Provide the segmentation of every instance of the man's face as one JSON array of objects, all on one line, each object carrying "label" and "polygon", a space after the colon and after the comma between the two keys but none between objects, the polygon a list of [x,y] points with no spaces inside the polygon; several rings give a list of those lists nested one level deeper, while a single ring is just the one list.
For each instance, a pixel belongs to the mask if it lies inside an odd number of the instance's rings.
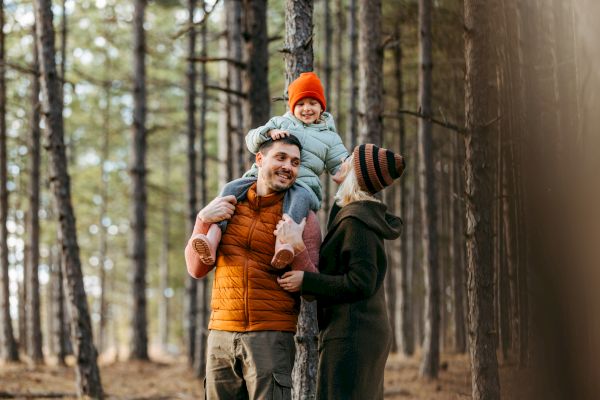
[{"label": "man's face", "polygon": [[300,151],[297,146],[285,143],[275,141],[273,145],[265,151],[266,153],[259,152],[256,156],[256,162],[259,169],[258,180],[257,184],[260,196],[286,190],[295,182],[300,164]]}]

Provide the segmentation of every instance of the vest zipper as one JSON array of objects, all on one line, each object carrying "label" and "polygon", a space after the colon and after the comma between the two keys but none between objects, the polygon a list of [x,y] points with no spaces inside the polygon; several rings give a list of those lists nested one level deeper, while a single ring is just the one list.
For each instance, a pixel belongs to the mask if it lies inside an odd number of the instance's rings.
[{"label": "vest zipper", "polygon": [[[248,327],[249,323],[248,299],[248,258],[247,256],[244,265],[244,310],[245,326]],[[250,244],[251,238],[257,222],[254,218],[250,227],[247,238],[247,242],[246,246],[248,252],[251,249]]]}]

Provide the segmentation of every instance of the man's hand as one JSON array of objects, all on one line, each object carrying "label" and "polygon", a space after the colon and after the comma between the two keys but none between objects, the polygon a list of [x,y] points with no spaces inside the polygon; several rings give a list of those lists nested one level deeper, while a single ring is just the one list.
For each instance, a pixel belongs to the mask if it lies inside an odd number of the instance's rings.
[{"label": "man's hand", "polygon": [[296,292],[300,291],[301,286],[302,286],[304,271],[288,271],[281,277],[277,277],[278,284],[285,290],[289,292]]},{"label": "man's hand", "polygon": [[272,138],[270,139],[277,140],[286,137],[290,135],[290,133],[286,131],[278,129],[273,129],[269,131],[268,130],[268,135]]},{"label": "man's hand", "polygon": [[197,214],[197,218],[206,223],[214,223],[229,219],[233,216],[235,209],[235,205],[237,202],[236,197],[232,195],[222,197],[218,197],[214,199],[209,203]]},{"label": "man's hand", "polygon": [[338,185],[342,183],[347,175],[351,167],[351,166],[347,157],[346,159],[342,160],[342,163],[336,174],[335,174],[331,176],[333,181]]}]

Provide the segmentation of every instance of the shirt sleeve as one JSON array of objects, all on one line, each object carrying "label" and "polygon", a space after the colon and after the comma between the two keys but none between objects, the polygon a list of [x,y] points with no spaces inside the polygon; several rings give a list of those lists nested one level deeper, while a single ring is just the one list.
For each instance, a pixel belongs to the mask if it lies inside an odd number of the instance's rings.
[{"label": "shirt sleeve", "polygon": [[[375,234],[359,222],[352,221],[348,223],[359,229],[351,229],[345,237],[344,244],[340,252],[347,252],[348,265],[345,273],[338,275],[319,274],[310,272],[305,272],[302,285],[302,294],[315,295],[317,299],[330,304],[337,304],[357,301],[371,297],[376,291],[380,265],[379,267],[377,260],[377,249],[380,244]],[[345,259],[347,255],[337,254],[339,260]]]},{"label": "shirt sleeve", "polygon": [[188,241],[184,251],[187,270],[188,272],[193,278],[198,279],[207,275],[214,267],[214,265],[209,266],[202,263],[199,256],[192,247],[192,237],[197,234],[206,234],[211,224],[205,223],[201,219],[196,218],[195,224],[192,235]]},{"label": "shirt sleeve", "polygon": [[343,159],[345,159],[349,154],[347,150],[342,141],[341,137],[336,133],[335,136],[335,140],[331,147],[328,149],[325,162],[326,168],[330,175],[334,175],[338,170],[341,165]]},{"label": "shirt sleeve", "polygon": [[303,240],[305,245],[305,249],[296,255],[291,265],[292,270],[296,270],[308,272],[318,273],[318,267],[319,253],[321,242],[321,232],[318,220],[314,212],[310,211],[307,217],[307,219],[303,234]]}]

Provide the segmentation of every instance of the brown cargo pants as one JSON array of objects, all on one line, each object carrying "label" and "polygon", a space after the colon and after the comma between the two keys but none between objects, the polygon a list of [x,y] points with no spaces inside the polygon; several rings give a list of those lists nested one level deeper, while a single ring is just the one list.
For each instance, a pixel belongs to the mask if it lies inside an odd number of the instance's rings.
[{"label": "brown cargo pants", "polygon": [[294,362],[295,352],[294,334],[290,332],[270,331],[244,332],[232,332],[211,330],[208,336],[206,376],[205,383],[205,398],[211,400],[291,400],[291,374]]}]

